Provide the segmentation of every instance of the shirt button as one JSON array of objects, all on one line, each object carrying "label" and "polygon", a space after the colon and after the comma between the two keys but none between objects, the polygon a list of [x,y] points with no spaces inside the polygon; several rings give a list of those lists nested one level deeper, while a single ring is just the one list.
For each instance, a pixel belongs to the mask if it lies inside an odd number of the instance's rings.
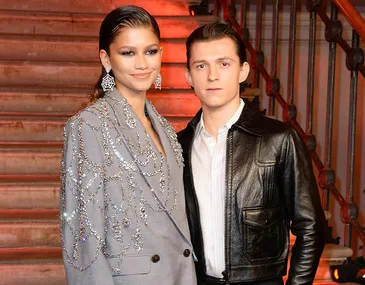
[{"label": "shirt button", "polygon": [[156,263],[160,261],[160,256],[156,254],[154,255],[153,255],[151,259],[153,263]]},{"label": "shirt button", "polygon": [[185,257],[189,257],[190,255],[190,250],[189,249],[185,249],[183,252],[183,254]]}]

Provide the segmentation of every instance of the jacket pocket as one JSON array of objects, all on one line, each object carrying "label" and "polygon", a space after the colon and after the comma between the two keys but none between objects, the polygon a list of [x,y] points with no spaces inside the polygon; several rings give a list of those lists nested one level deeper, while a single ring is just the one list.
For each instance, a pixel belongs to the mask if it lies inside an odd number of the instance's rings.
[{"label": "jacket pocket", "polygon": [[113,277],[128,275],[134,275],[147,274],[150,272],[151,268],[151,258],[148,254],[145,254],[141,255],[126,255],[121,262],[119,258],[110,258],[108,259],[110,267],[113,268],[119,268],[118,273],[113,273]]},{"label": "jacket pocket", "polygon": [[284,216],[280,207],[273,207],[275,208],[243,210],[244,236],[244,245],[245,255],[252,261],[276,259],[281,255],[284,249],[284,242],[286,233],[284,227]]}]

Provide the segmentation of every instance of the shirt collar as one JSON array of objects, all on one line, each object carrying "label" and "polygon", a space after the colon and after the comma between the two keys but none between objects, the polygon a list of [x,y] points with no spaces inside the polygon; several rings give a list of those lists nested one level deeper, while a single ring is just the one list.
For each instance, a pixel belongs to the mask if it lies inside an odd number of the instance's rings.
[{"label": "shirt collar", "polygon": [[[241,113],[242,113],[245,103],[241,98],[240,100],[240,104],[238,108],[234,114],[224,125],[219,128],[218,133],[221,133],[224,129],[229,130],[232,126],[235,122],[236,123],[239,118]],[[205,130],[205,128],[203,116],[203,111],[201,114],[199,123],[198,123],[196,131],[195,136],[196,137],[200,134],[202,130]]]}]

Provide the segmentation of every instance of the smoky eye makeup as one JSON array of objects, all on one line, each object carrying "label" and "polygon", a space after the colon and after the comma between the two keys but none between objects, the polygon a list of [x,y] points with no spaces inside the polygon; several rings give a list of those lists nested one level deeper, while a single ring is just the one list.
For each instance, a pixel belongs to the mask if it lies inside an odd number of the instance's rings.
[{"label": "smoky eye makeup", "polygon": [[134,52],[132,51],[121,51],[118,53],[124,56],[133,56],[134,54]]},{"label": "smoky eye makeup", "polygon": [[145,53],[149,55],[154,55],[158,53],[158,49],[156,48],[152,48],[154,49],[150,49]]}]

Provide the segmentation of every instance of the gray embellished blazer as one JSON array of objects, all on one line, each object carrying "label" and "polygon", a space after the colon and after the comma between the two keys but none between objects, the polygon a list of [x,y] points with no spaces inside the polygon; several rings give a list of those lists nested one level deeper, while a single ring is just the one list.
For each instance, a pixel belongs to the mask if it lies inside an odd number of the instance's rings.
[{"label": "gray embellished blazer", "polygon": [[147,111],[154,128],[158,134],[166,154],[166,159],[160,153],[125,98],[116,89],[104,98],[100,99],[70,119],[65,126],[61,182],[61,209],[60,226],[63,250],[63,256],[68,285],[112,285],[116,284],[141,285],[196,285],[195,271],[189,232],[185,210],[185,203],[183,187],[183,162],[181,148],[177,141],[175,132],[166,119],[159,115],[150,102],[146,102]]}]

